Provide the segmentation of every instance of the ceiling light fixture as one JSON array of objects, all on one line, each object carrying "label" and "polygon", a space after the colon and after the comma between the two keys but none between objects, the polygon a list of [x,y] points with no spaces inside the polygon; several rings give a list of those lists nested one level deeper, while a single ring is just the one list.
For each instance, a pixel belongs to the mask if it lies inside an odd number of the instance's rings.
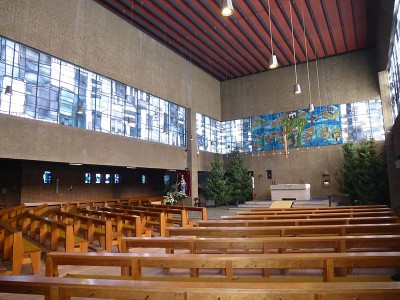
[{"label": "ceiling light fixture", "polygon": [[130,126],[134,126],[135,124],[134,118],[132,117],[128,117],[127,122],[128,125]]},{"label": "ceiling light fixture", "polygon": [[269,64],[269,69],[274,69],[278,67],[278,63],[276,55],[274,55],[273,42],[272,29],[271,14],[270,1],[268,0],[268,6],[269,18],[270,36],[271,52],[271,56],[269,61],[270,65]]},{"label": "ceiling light fixture", "polygon": [[309,98],[309,112],[313,112],[314,110],[314,106],[311,101],[311,88],[310,79],[309,66],[308,51],[307,46],[307,42],[305,26],[304,7],[302,3],[302,19],[303,27],[304,39],[306,55],[306,59],[307,73],[308,80]]},{"label": "ceiling light fixture", "polygon": [[292,44],[293,50],[293,55],[295,74],[295,78],[294,93],[296,94],[300,94],[301,92],[301,88],[299,83],[298,82],[297,70],[296,55],[294,39],[293,19],[292,12],[292,5],[291,0],[289,0],[290,17],[291,25]]},{"label": "ceiling light fixture", "polygon": [[82,105],[78,105],[77,114],[82,115],[84,113]]},{"label": "ceiling light fixture", "polygon": [[222,2],[221,15],[226,16],[230,16],[232,15],[234,11],[233,7],[232,0],[223,0]]},{"label": "ceiling light fixture", "polygon": [[5,91],[5,95],[10,96],[12,95],[12,87],[8,85],[7,87],[6,85]]}]

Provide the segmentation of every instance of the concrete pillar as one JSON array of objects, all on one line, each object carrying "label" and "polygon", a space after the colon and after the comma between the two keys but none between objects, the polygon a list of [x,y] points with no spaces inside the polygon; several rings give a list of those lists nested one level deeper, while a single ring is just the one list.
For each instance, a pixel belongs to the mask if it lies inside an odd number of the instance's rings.
[{"label": "concrete pillar", "polygon": [[196,113],[192,111],[189,107],[186,111],[187,137],[187,168],[189,169],[191,178],[190,182],[191,192],[191,196],[186,204],[194,205],[193,199],[198,198],[198,160],[197,147],[196,124]]}]

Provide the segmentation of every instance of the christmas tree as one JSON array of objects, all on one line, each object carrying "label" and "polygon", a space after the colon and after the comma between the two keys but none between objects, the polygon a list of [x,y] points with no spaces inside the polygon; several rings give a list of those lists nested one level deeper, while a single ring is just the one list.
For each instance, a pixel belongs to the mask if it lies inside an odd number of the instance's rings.
[{"label": "christmas tree", "polygon": [[347,143],[343,145],[343,149],[344,159],[342,167],[338,177],[339,186],[339,190],[344,193],[348,193],[353,200],[360,200],[364,205],[373,204],[389,204],[389,192],[388,177],[386,161],[383,154],[378,154],[377,147],[375,140],[364,140],[356,146],[352,143]]},{"label": "christmas tree", "polygon": [[236,147],[231,154],[232,158],[230,161],[230,166],[226,173],[227,178],[232,191],[232,200],[237,203],[244,203],[248,199],[252,199],[252,179],[251,175],[249,171],[245,166],[243,157],[240,154],[239,150]]},{"label": "christmas tree", "polygon": [[213,162],[211,164],[211,170],[210,174],[207,179],[205,187],[205,193],[206,199],[213,200],[215,201],[215,207],[219,204],[228,204],[230,200],[230,195],[231,191],[227,181],[225,175],[223,168],[223,163],[219,156],[220,155],[216,155]]}]

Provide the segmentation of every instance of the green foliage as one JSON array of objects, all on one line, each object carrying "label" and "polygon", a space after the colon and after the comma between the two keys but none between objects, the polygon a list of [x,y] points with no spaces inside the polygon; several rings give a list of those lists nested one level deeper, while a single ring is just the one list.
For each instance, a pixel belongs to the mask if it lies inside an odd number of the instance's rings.
[{"label": "green foliage", "polygon": [[168,205],[177,205],[179,200],[183,200],[182,199],[187,197],[187,195],[183,192],[173,191],[175,192],[167,192],[167,195],[162,197],[166,198],[165,199],[165,204]]},{"label": "green foliage", "polygon": [[244,203],[246,200],[251,198],[252,190],[252,179],[249,170],[245,167],[243,158],[240,154],[239,150],[236,148],[231,152],[232,158],[230,162],[230,166],[226,173],[226,177],[229,183],[230,187],[232,191],[231,196],[232,194],[232,201],[235,203]]},{"label": "green foliage", "polygon": [[228,204],[230,199],[231,192],[230,187],[227,182],[223,168],[223,162],[217,154],[214,160],[211,164],[211,170],[210,174],[207,179],[205,187],[205,193],[206,199],[213,200],[215,201],[215,205],[220,204]]},{"label": "green foliage", "polygon": [[343,164],[338,177],[339,189],[342,193],[349,194],[351,199],[357,199],[355,192],[355,187],[354,187],[356,180],[358,176],[357,159],[356,160],[357,155],[356,150],[353,143],[349,142],[342,145],[344,159]]},{"label": "green foliage", "polygon": [[343,145],[343,149],[344,161],[338,177],[339,186],[339,190],[344,193],[348,193],[353,200],[360,200],[364,204],[388,204],[389,198],[389,191],[387,167],[385,157],[377,152],[375,140],[365,140],[356,145],[352,143],[347,143]]}]

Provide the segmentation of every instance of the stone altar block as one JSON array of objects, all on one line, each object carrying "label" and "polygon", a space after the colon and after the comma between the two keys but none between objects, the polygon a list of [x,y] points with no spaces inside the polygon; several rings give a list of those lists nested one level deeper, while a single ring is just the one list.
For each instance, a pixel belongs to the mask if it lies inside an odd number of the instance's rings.
[{"label": "stone altar block", "polygon": [[277,200],[309,200],[311,199],[310,194],[310,184],[275,184],[277,185],[272,185],[270,186],[271,190],[271,197],[272,201]]}]

